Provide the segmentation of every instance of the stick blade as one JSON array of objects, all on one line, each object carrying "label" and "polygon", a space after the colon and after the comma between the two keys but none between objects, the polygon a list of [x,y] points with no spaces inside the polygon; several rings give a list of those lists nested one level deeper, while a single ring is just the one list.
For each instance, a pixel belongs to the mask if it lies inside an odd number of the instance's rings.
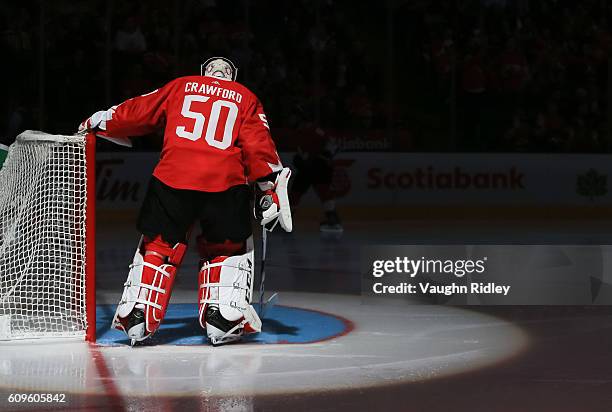
[{"label": "stick blade", "polygon": [[277,304],[278,300],[279,292],[274,292],[269,299],[262,304],[260,317],[263,319],[265,317],[267,310],[273,307]]}]

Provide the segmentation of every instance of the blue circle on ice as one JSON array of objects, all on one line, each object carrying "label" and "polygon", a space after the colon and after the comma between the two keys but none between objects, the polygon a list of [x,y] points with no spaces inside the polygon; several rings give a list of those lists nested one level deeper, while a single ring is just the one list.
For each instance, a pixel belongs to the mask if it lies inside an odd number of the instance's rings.
[{"label": "blue circle on ice", "polygon": [[[246,336],[242,342],[253,344],[305,344],[329,340],[349,333],[353,328],[353,322],[332,314],[305,309],[279,305],[267,308],[263,323],[262,332]],[[170,304],[166,316],[159,330],[150,338],[146,341],[146,345],[170,344],[175,345],[198,345],[209,344],[204,332],[200,326],[197,318],[198,310],[197,304]],[[129,340],[123,332],[110,328],[115,309],[115,305],[98,305],[96,313],[97,341],[99,345],[113,346],[129,344]],[[257,311],[259,305],[254,305]]]}]

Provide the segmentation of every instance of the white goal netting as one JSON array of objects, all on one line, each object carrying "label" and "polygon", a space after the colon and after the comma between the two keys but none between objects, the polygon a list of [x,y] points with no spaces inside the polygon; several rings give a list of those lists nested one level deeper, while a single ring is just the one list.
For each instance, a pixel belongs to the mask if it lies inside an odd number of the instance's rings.
[{"label": "white goal netting", "polygon": [[6,160],[0,171],[0,340],[27,338],[68,337],[84,336],[87,327],[85,285],[86,234],[85,227],[87,198],[86,179],[85,136],[60,136],[30,131],[20,134],[15,143],[11,145]]}]

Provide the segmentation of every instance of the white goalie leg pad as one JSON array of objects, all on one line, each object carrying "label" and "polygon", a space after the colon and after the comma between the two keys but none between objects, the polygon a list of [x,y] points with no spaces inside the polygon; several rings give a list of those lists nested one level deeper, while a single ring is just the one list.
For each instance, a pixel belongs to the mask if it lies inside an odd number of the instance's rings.
[{"label": "white goalie leg pad", "polygon": [[[165,258],[153,255],[143,255],[141,251],[142,239],[136,251],[125,283],[121,299],[117,307],[113,320],[112,327],[125,332],[133,342],[144,340],[156,331],[164,318],[170,297],[177,269],[172,263],[161,263]],[[178,243],[173,250],[178,250],[178,260],[182,259],[182,255],[186,246]],[[133,313],[135,309],[142,311],[142,317]],[[153,241],[147,244],[153,245],[152,250],[155,246]]]},{"label": "white goalie leg pad", "polygon": [[[251,333],[260,332],[262,324],[260,319],[252,305],[254,273],[254,252],[250,251],[242,255],[217,258],[203,265],[200,272],[200,324],[207,329],[207,333],[214,343],[235,340],[245,333]],[[230,331],[221,331],[207,324],[205,320],[205,314],[210,305],[217,306],[222,317],[229,322],[240,321]]]},{"label": "white goalie leg pad", "polygon": [[137,250],[134,256],[126,282],[124,284],[124,288],[121,299],[117,307],[114,317],[112,327],[119,327],[122,325],[119,322],[118,317],[126,318],[131,313],[135,306],[139,297],[144,261],[143,255]]}]

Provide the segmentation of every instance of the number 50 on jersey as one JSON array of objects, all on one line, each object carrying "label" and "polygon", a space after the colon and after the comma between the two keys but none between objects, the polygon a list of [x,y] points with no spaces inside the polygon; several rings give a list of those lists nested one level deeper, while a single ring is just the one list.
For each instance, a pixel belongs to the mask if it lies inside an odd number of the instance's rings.
[{"label": "number 50 on jersey", "polygon": [[[177,136],[193,141],[199,140],[202,136],[205,127],[206,125],[205,140],[210,146],[223,150],[227,149],[231,145],[232,141],[233,131],[238,114],[238,106],[233,102],[222,100],[216,100],[212,105],[208,121],[202,112],[192,111],[192,103],[197,102],[207,102],[210,98],[209,96],[195,95],[186,95],[184,98],[181,111],[182,116],[190,119],[194,119],[195,123],[192,131],[187,131],[185,126],[177,126],[176,131]],[[215,140],[216,132],[219,122],[221,111],[223,107],[227,108],[228,112],[223,129],[222,140]]]}]

